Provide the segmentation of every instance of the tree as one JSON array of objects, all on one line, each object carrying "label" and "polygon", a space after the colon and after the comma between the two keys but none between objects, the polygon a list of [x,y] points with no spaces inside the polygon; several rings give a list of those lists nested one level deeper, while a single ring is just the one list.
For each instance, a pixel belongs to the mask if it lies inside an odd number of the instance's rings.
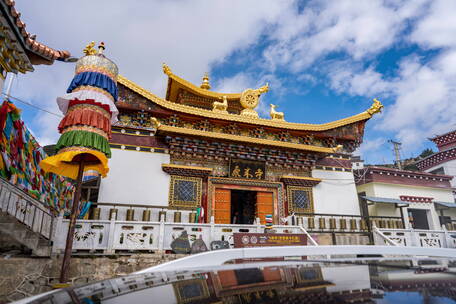
[{"label": "tree", "polygon": [[424,150],[423,150],[419,156],[422,158],[424,158],[433,154],[434,154],[434,151],[432,149],[428,148]]}]

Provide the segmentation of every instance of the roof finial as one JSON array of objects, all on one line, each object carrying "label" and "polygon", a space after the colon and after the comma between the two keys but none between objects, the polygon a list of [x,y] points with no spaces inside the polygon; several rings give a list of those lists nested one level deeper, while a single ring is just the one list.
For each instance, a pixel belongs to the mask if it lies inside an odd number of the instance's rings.
[{"label": "roof finial", "polygon": [[83,51],[86,56],[91,55],[95,55],[96,53],[96,51],[93,47],[95,46],[95,42],[93,41],[91,42],[85,47]]},{"label": "roof finial", "polygon": [[104,42],[100,42],[99,46],[98,47],[98,54],[103,54],[104,49],[105,51],[105,46]]},{"label": "roof finial", "polygon": [[200,87],[203,89],[208,90],[211,88],[209,81],[209,77],[207,72],[206,72],[202,79],[203,79],[202,83]]},{"label": "roof finial", "polygon": [[162,64],[163,70],[163,72],[168,75],[168,76],[172,73],[170,68],[169,67],[169,66],[164,63]]}]

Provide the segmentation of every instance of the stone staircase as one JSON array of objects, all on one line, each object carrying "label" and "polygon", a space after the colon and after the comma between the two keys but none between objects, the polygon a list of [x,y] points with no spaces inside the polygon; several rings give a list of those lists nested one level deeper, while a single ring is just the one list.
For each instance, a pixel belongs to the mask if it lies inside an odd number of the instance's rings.
[{"label": "stone staircase", "polygon": [[[31,250],[33,256],[50,256],[51,252],[53,231],[56,218],[44,205],[14,185],[5,180],[0,177],[0,234],[6,238]],[[4,244],[0,244],[0,246],[8,247]]]},{"label": "stone staircase", "polygon": [[32,251],[32,255],[39,256],[50,256],[52,247],[51,242],[43,237],[38,233],[33,231],[28,227],[24,224],[20,222],[14,217],[10,215],[0,211],[0,233],[7,235],[11,239],[24,246]]}]

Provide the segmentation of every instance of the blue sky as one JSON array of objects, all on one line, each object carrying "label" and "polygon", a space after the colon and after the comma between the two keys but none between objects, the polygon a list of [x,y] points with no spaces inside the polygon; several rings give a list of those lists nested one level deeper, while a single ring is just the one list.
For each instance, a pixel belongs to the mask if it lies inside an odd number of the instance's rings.
[{"label": "blue sky", "polygon": [[[288,1],[272,0],[206,1],[202,0],[150,1],[78,1],[69,6],[55,0],[43,1],[17,1],[16,7],[21,12],[28,31],[37,34],[37,39],[55,48],[68,50],[75,56],[81,56],[83,47],[91,40],[104,41],[107,47],[106,54],[118,63],[120,73],[162,97],[165,95],[166,78],[161,69],[162,62],[166,62],[176,74],[199,85],[204,72],[209,72],[213,89],[226,92],[239,92],[249,87],[258,87],[269,81],[271,90],[262,96],[259,112],[264,117],[268,117],[268,104],[275,103],[288,122],[323,123],[359,113],[367,109],[376,97],[384,103],[386,109],[367,123],[364,141],[359,152],[368,163],[392,162],[393,157],[392,148],[387,142],[388,138],[403,142],[402,157],[409,157],[418,154],[426,147],[433,147],[427,138],[456,128],[456,1],[448,0],[382,1],[378,0],[362,1]],[[39,66],[34,73],[19,76],[11,91],[13,95],[56,113],[55,97],[64,93],[73,75],[74,64],[57,63],[52,66]],[[24,119],[42,144],[54,143],[58,138],[57,127],[59,118],[19,104],[24,110]]]}]

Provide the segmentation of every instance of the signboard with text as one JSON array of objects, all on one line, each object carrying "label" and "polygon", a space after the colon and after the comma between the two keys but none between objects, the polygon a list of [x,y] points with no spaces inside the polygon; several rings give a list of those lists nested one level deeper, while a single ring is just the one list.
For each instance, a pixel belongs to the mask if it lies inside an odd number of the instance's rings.
[{"label": "signboard with text", "polygon": [[258,247],[275,246],[294,246],[307,245],[307,237],[303,234],[286,234],[264,233],[234,233],[234,248]]},{"label": "signboard with text", "polygon": [[229,173],[229,177],[236,178],[257,179],[261,180],[265,179],[266,172],[265,171],[265,162],[245,160],[239,159],[230,159]]}]

